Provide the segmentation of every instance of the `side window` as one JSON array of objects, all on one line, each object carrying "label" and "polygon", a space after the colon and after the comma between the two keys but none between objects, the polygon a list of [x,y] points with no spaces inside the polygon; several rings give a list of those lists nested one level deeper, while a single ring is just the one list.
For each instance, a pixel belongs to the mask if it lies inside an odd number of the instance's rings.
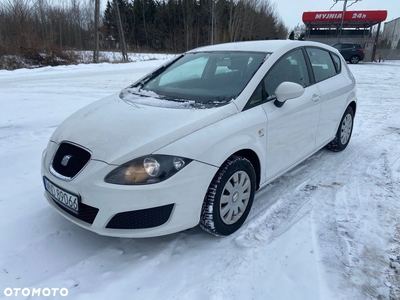
[{"label": "side window", "polygon": [[341,61],[339,57],[335,54],[331,53],[334,64],[336,69],[336,73],[339,74],[341,71]]},{"label": "side window", "polygon": [[286,54],[273,66],[264,79],[264,85],[267,96],[269,98],[274,96],[276,88],[283,82],[287,81],[297,83],[304,87],[308,86],[310,84],[310,80],[308,74],[306,63],[303,53],[301,49],[297,49]]},{"label": "side window", "polygon": [[316,82],[319,82],[336,75],[336,69],[333,62],[329,52],[325,50],[317,48],[307,48],[307,53],[310,59]]}]

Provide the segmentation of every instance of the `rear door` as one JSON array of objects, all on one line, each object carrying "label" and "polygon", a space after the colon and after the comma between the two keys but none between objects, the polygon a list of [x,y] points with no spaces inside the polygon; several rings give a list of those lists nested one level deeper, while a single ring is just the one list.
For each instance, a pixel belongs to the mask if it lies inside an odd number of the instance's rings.
[{"label": "rear door", "polygon": [[342,43],[341,48],[339,51],[345,59],[347,61],[349,61],[351,57],[352,56],[353,56],[356,50],[353,44],[343,44]]},{"label": "rear door", "polygon": [[321,111],[316,140],[316,146],[319,148],[331,141],[334,137],[347,102],[347,96],[352,89],[352,84],[350,80],[345,78],[341,72],[342,64],[342,60],[336,54],[324,49],[311,47],[306,47],[306,51],[313,70],[315,82],[320,94]]}]

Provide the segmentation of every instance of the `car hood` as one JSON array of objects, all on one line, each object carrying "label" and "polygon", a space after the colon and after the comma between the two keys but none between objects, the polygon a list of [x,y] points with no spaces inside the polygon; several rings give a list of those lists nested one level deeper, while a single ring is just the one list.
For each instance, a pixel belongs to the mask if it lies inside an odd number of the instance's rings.
[{"label": "car hood", "polygon": [[150,154],[167,145],[191,133],[237,113],[237,108],[233,102],[221,107],[206,109],[191,109],[151,106],[124,101],[116,94],[86,106],[69,117],[59,126],[51,137],[51,141],[58,143],[65,141],[70,141],[89,149],[92,153],[92,159],[103,161],[110,164],[120,165],[131,159]]}]

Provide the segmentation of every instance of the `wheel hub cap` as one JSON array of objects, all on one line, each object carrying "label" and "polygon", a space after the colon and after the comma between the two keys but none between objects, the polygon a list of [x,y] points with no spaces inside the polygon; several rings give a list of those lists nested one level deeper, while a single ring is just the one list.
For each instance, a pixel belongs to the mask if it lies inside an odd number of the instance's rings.
[{"label": "wheel hub cap", "polygon": [[246,172],[242,171],[237,171],[232,175],[226,183],[222,191],[219,208],[220,212],[220,216],[223,222],[228,225],[231,225],[235,223],[241,218],[247,207],[249,202],[251,191],[251,181],[249,176]]},{"label": "wheel hub cap", "polygon": [[350,138],[351,133],[352,129],[352,116],[349,114],[347,114],[343,120],[341,128],[341,142],[343,145],[347,143]]}]

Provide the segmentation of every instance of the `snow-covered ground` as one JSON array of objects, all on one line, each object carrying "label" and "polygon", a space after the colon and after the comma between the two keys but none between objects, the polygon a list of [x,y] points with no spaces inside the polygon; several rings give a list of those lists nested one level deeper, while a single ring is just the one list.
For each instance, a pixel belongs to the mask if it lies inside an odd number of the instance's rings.
[{"label": "snow-covered ground", "polygon": [[[19,55],[8,55],[0,56],[0,70],[3,69],[12,70],[20,68],[26,68],[30,69],[35,68],[39,68],[45,64],[49,64],[49,60],[51,61],[50,65],[61,65],[70,64],[65,59],[53,57],[54,53],[50,54],[45,52],[37,53],[43,61],[39,61],[38,59],[24,58]],[[140,53],[129,52],[127,55],[127,61],[130,62],[157,60],[175,57],[175,54]],[[78,63],[93,63],[93,51],[65,51],[64,53]],[[123,62],[122,53],[114,51],[99,51],[99,62],[104,63],[104,62],[117,63]],[[44,61],[46,57],[47,61]]]},{"label": "snow-covered ground", "polygon": [[[138,53],[130,52],[127,53],[128,61],[133,62],[141,61],[156,60],[171,58],[177,55],[172,54],[168,54],[146,53]],[[123,60],[122,53],[114,51],[99,51],[99,62],[122,62]],[[76,55],[80,63],[89,63],[93,61],[93,51],[74,51],[74,55]]]},{"label": "snow-covered ground", "polygon": [[349,66],[358,80],[359,103],[353,136],[348,148],[339,154],[321,150],[298,167],[258,192],[249,218],[241,230],[227,238],[216,238],[196,228],[168,236],[148,239],[123,239],[98,236],[67,221],[50,207],[45,200],[40,171],[41,154],[51,134],[63,119],[78,109],[102,97],[118,91],[165,60],[126,63],[51,67],[28,70],[0,71],[0,298],[10,299],[47,299],[53,297],[7,297],[12,288],[68,288],[68,297],[62,297],[59,292],[54,298],[71,299],[251,299],[273,300],[354,299],[400,299],[400,62],[364,63]]}]

